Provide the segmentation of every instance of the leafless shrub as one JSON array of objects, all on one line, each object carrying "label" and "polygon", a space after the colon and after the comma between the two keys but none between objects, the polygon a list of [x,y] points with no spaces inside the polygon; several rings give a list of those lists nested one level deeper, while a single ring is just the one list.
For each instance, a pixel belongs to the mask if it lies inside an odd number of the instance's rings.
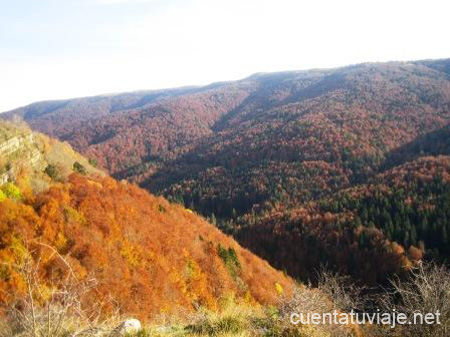
[{"label": "leafless shrub", "polygon": [[365,310],[369,306],[371,305],[371,297],[368,293],[367,288],[362,286],[358,286],[351,280],[349,276],[339,274],[328,270],[322,267],[318,274],[318,284],[317,288],[331,299],[333,304],[333,309],[349,312],[353,310],[356,312]]},{"label": "leafless shrub", "polygon": [[10,265],[23,279],[26,288],[25,295],[15,297],[4,309],[6,316],[0,327],[0,337],[20,336],[41,337],[77,336],[81,335],[86,336],[96,335],[100,332],[105,332],[111,324],[106,321],[101,321],[103,304],[90,307],[83,306],[83,299],[87,296],[92,294],[92,290],[97,286],[96,278],[88,277],[81,281],[76,276],[66,259],[62,256],[52,247],[42,243],[35,243],[51,251],[50,259],[55,258],[59,260],[66,269],[63,277],[50,283],[42,281],[40,277],[41,258],[34,259],[28,251],[18,264]]},{"label": "leafless shrub", "polygon": [[440,324],[409,324],[401,326],[401,336],[442,337],[446,337],[450,335],[450,271],[444,266],[439,266],[433,263],[419,263],[411,272],[410,277],[406,280],[400,280],[398,277],[391,281],[393,289],[385,299],[380,304],[383,309],[389,311],[394,308],[399,312],[403,312],[408,316],[408,320],[414,322],[414,314],[419,312],[423,314],[440,312]]},{"label": "leafless shrub", "polygon": [[[294,328],[298,328],[302,330],[303,334],[298,334],[304,336],[305,329],[311,329],[307,332],[315,336],[353,336],[352,328],[335,324],[320,324],[316,326],[295,326],[290,322],[290,318],[293,313],[299,313],[307,314],[320,313],[318,314],[332,313],[335,309],[338,310],[338,303],[344,303],[344,300],[350,302],[350,295],[344,292],[333,291],[334,296],[339,296],[337,303],[334,303],[334,299],[330,294],[320,289],[309,287],[297,287],[294,291],[292,298],[284,298],[279,305],[279,320],[278,324],[282,327],[282,331],[289,331],[289,334],[295,336],[292,332]],[[334,290],[334,284],[328,282],[332,280],[328,280],[321,286],[326,286]],[[343,288],[338,288],[342,291],[346,290]]]}]

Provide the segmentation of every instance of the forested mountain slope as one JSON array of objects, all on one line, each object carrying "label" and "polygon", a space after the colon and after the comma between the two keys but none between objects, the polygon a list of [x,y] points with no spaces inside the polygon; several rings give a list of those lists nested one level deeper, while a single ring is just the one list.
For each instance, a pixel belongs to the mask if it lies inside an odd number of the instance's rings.
[{"label": "forested mountain slope", "polygon": [[[289,72],[269,74],[257,74],[241,81],[220,83],[201,88],[192,88],[97,97],[56,102],[38,103],[7,113],[6,116],[19,115],[34,128],[57,138],[69,141],[76,149],[97,160],[113,174],[142,180],[140,173],[147,176],[159,168],[162,173],[167,171],[163,164],[180,157],[182,175],[191,162],[209,167],[220,166],[244,166],[245,162],[267,160],[300,162],[318,160],[335,163],[343,157],[346,162],[354,159],[359,170],[352,175],[365,174],[363,167],[366,161],[370,163],[387,151],[413,140],[417,136],[446,125],[449,105],[449,79],[447,70],[448,60],[405,63],[365,64],[335,69]],[[235,158],[230,163],[229,155]]]},{"label": "forested mountain slope", "polygon": [[446,156],[437,157],[423,157],[378,175],[365,184],[359,184],[307,203],[286,207],[282,202],[264,211],[250,213],[238,218],[232,229],[241,243],[279,267],[284,268],[297,277],[315,280],[315,266],[325,264],[371,284],[380,284],[392,273],[402,273],[403,268],[424,257],[441,261],[450,257],[448,248],[450,225],[450,157]]},{"label": "forested mountain slope", "polygon": [[266,109],[257,109],[235,115],[227,122],[229,126],[204,141],[191,151],[148,180],[148,187],[156,190],[165,189],[165,193],[172,195],[182,194],[188,206],[192,197],[194,206],[204,212],[213,212],[220,217],[229,217],[233,208],[240,214],[250,211],[255,203],[259,204],[272,199],[276,195],[284,195],[295,203],[306,200],[368,178],[384,164],[386,154],[414,140],[420,136],[444,127],[450,122],[450,82],[445,74],[419,64],[395,64],[363,65],[336,70],[334,74],[327,76],[307,91],[315,93],[301,97],[297,96],[280,105]]},{"label": "forested mountain slope", "polygon": [[[171,204],[162,197],[156,197],[135,186],[109,178],[92,167],[79,155],[61,150],[68,146],[52,140],[53,146],[59,146],[58,158],[52,158],[52,146],[41,146],[35,140],[43,137],[24,128],[0,122],[1,135],[0,148],[19,135],[26,140],[8,156],[8,167],[21,174],[10,175],[0,186],[0,305],[15,303],[21,298],[26,297],[29,274],[24,273],[30,260],[36,264],[37,272],[32,276],[37,278],[39,295],[35,301],[45,303],[46,297],[70,273],[78,282],[90,282],[94,279],[98,282],[86,297],[86,306],[89,302],[98,308],[103,302],[105,312],[112,313],[119,308],[121,313],[147,319],[164,312],[191,311],[199,307],[215,309],[222,298],[231,294],[250,304],[262,303],[274,304],[281,293],[288,294],[292,291],[292,281],[225,235],[203,219],[182,206]],[[35,148],[38,154],[47,160],[37,159],[32,171],[28,153]],[[40,189],[33,189],[32,181],[41,180]],[[71,164],[64,167],[61,162]]]},{"label": "forested mountain slope", "polygon": [[[440,155],[448,155],[450,114],[450,59],[433,61],[370,63],[334,69],[256,74],[240,81],[221,83],[164,96],[134,108],[129,106],[103,114],[90,109],[78,109],[74,124],[64,119],[65,108],[47,109],[45,114],[26,114],[34,105],[7,113],[5,117],[22,116],[34,127],[68,141],[88,157],[96,160],[116,177],[127,178],[201,213],[222,229],[234,234],[243,243],[292,275],[302,277],[313,275],[318,264],[327,263],[339,270],[351,273],[371,283],[379,282],[421,255],[446,257],[447,253],[436,236],[449,222],[443,218],[444,225],[435,221],[445,210],[439,205],[447,199],[446,157],[434,158]],[[369,195],[378,188],[388,191],[373,211],[368,205],[372,200]],[[401,200],[402,192],[411,195],[427,195],[428,201],[418,199],[416,207],[407,207],[409,200]],[[403,172],[415,170],[433,178],[411,182]],[[354,203],[345,204],[346,192],[354,189],[363,191]],[[431,233],[417,227],[424,221],[440,228]],[[422,206],[439,210],[439,215],[419,213]],[[305,263],[293,264],[292,255]],[[404,182],[405,186],[392,185],[390,181]],[[388,209],[384,204],[393,202],[397,206]]]}]

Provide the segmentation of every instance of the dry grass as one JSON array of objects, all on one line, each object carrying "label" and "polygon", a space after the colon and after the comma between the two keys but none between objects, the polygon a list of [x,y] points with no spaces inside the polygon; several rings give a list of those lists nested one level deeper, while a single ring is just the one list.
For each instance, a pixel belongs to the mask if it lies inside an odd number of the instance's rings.
[{"label": "dry grass", "polygon": [[[181,313],[177,316],[161,315],[134,336],[139,337],[177,337],[192,336],[243,337],[262,336],[273,337],[277,336],[296,337],[384,336],[425,336],[446,336],[450,321],[450,306],[448,286],[450,279],[450,273],[444,267],[430,266],[420,266],[412,272],[409,280],[404,282],[397,280],[393,281],[393,292],[387,296],[381,296],[380,305],[385,305],[387,311],[395,305],[398,310],[411,314],[419,308],[422,312],[426,311],[433,312],[440,309],[442,326],[413,325],[397,329],[378,327],[369,327],[358,329],[354,327],[326,325],[304,325],[294,326],[289,323],[289,317],[292,312],[329,312],[341,304],[353,309],[358,309],[357,304],[365,305],[361,300],[351,301],[351,294],[357,295],[360,290],[341,283],[342,278],[334,274],[324,273],[318,288],[313,288],[302,286],[297,287],[292,298],[281,298],[278,307],[267,307],[246,303],[232,295],[222,298],[219,309],[215,312],[200,308],[195,314]],[[5,337],[17,336],[36,337],[53,336],[57,337],[70,336],[113,336],[122,317],[116,316],[106,321],[89,321],[75,310],[68,310],[67,304],[76,302],[69,300],[65,307],[58,303],[54,308],[55,312],[63,313],[62,328],[58,330],[48,329],[48,315],[54,315],[48,311],[48,307],[39,307],[32,315],[30,299],[26,305],[28,309],[16,316],[16,321],[0,321],[0,336]],[[34,318],[36,327],[32,329],[29,323]],[[53,319],[51,324],[57,322]]]}]

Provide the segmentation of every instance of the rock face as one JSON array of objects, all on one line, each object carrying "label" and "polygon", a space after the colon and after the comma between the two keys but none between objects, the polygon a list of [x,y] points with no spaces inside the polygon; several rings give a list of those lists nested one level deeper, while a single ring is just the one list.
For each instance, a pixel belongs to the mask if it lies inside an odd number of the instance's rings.
[{"label": "rock face", "polygon": [[28,142],[31,143],[35,140],[33,134],[28,134],[30,135],[22,136],[17,136],[10,139],[0,144],[0,155],[8,155],[13,153],[18,150],[25,144]]},{"label": "rock face", "polygon": [[[42,161],[42,154],[36,146],[34,134],[28,134],[26,135],[19,135],[11,138],[4,141],[0,141],[0,159],[9,160],[13,157],[14,161],[14,165],[7,166],[0,169],[0,185],[13,180],[19,167],[30,167],[34,169],[40,170],[44,169]],[[16,154],[21,151],[20,159],[15,158]]]},{"label": "rock face", "polygon": [[3,174],[0,174],[0,186],[8,182],[10,178],[9,179],[9,174],[7,173]]}]

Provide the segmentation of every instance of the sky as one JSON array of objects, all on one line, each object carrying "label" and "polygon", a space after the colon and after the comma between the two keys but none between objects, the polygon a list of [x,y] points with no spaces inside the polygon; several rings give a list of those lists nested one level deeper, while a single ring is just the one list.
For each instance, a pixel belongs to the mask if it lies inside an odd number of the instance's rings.
[{"label": "sky", "polygon": [[450,58],[450,46],[448,42],[450,4],[449,0],[406,1],[400,0],[186,0],[0,0],[0,111],[5,111],[40,100],[59,99],[138,90],[207,84],[212,82],[244,78],[254,73],[302,69],[335,67],[364,62]]}]

